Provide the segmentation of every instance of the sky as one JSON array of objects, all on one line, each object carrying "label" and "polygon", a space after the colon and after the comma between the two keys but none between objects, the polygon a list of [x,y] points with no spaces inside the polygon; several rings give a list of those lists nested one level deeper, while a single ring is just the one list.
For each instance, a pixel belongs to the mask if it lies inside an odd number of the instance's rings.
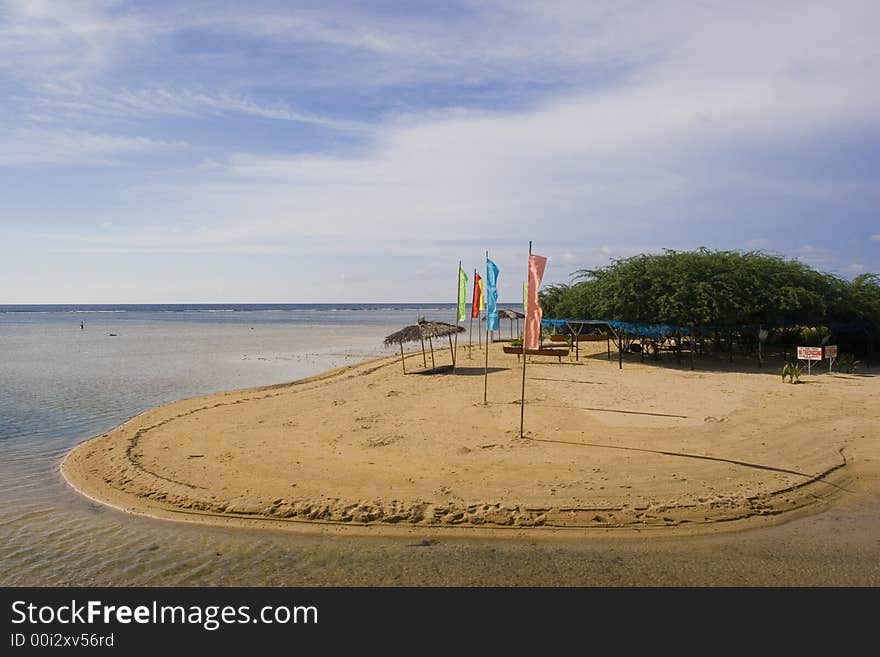
[{"label": "sky", "polygon": [[675,249],[759,250],[797,259],[844,277],[880,271],[880,2],[770,2],[487,1],[402,2],[165,2],[0,0],[0,303],[454,302],[458,267],[485,270],[485,251],[498,264],[501,301],[520,300],[528,247],[549,258],[544,284],[570,282],[572,273],[645,252]]}]

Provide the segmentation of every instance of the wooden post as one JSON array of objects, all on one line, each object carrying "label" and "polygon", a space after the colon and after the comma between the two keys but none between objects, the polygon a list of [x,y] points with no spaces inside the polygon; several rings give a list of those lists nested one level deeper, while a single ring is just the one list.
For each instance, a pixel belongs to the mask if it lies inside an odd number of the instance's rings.
[{"label": "wooden post", "polygon": [[488,371],[488,354],[489,350],[488,333],[488,328],[486,334],[485,362],[484,377],[484,403],[487,403],[487,393]]},{"label": "wooden post", "polygon": [[578,328],[575,332],[573,328],[567,321],[566,324],[573,335],[575,355],[576,355],[576,361],[579,361],[579,338],[580,334],[583,329],[583,324],[578,324]]},{"label": "wooden post", "polygon": [[[524,418],[525,396],[526,366],[526,336],[523,332],[522,349],[523,361],[521,399],[521,411],[520,434],[520,439],[524,438]],[[528,305],[526,308],[525,326],[527,327],[528,323]],[[530,240],[529,245],[529,257],[532,253],[532,243]],[[541,328],[539,323],[538,329],[540,333]],[[527,282],[528,278],[528,267],[527,270]]]},{"label": "wooden post", "polygon": [[[472,347],[473,329],[474,309],[476,306],[477,313],[477,317],[479,317],[479,299],[475,298],[472,299],[471,310],[469,337],[469,346],[468,355],[469,359],[472,359]],[[474,269],[474,286],[476,283],[477,269]],[[480,336],[479,323],[478,325],[478,341]]]},{"label": "wooden post", "polygon": [[403,368],[403,373],[406,374],[406,372],[404,354],[402,343],[402,340],[399,344],[400,346],[401,360]]},{"label": "wooden post", "polygon": [[[459,260],[458,269],[456,273],[457,293],[456,318],[456,328],[457,330],[459,326],[458,310],[463,302],[466,306],[466,286],[464,293],[464,299],[459,300],[457,295],[461,293],[460,284],[460,277],[462,272],[461,267],[461,260]],[[458,336],[458,331],[456,330],[455,337],[455,345],[453,348],[451,336],[450,337],[450,346],[452,361],[452,369],[455,370],[457,344]]]},{"label": "wooden post", "polygon": [[424,338],[420,336],[423,358],[423,367],[427,370],[426,355],[424,342]]},{"label": "wooden post", "polygon": [[[487,316],[486,329],[486,337],[485,358],[484,381],[484,404],[487,403],[487,395],[488,373],[488,363],[489,343],[489,339],[488,318]],[[486,251],[486,256],[487,264],[488,266],[488,251]]]},{"label": "wooden post", "polygon": [[622,364],[623,342],[623,336],[625,332],[622,328],[621,331],[617,334],[618,338],[619,362],[619,369],[622,370]]},{"label": "wooden post", "polygon": [[430,351],[432,359],[432,369],[436,368],[434,353],[433,348],[432,339],[429,335],[429,343]]},{"label": "wooden post", "polygon": [[609,328],[609,332],[606,334],[607,358],[610,362],[611,360],[611,351],[610,347],[611,343],[610,334],[610,325]]}]

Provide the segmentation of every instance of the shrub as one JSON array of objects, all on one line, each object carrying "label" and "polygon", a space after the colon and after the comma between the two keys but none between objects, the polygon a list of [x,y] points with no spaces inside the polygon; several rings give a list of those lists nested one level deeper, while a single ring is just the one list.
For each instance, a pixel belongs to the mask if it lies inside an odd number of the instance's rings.
[{"label": "shrub", "polygon": [[787,377],[792,384],[799,383],[799,379],[801,371],[800,365],[797,363],[787,362],[781,369],[781,374],[783,383]]}]

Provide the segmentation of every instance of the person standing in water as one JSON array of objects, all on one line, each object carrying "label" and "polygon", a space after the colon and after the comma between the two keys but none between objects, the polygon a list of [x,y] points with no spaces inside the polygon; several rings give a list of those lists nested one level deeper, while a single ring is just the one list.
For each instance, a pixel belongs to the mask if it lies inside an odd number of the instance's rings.
[{"label": "person standing in water", "polygon": [[81,321],[81,330],[84,330],[84,323],[85,322]]}]

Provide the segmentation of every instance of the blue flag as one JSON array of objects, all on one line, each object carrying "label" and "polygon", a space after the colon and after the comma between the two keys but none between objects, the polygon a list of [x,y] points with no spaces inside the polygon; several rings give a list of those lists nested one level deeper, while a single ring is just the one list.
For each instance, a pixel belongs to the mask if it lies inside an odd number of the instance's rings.
[{"label": "blue flag", "polygon": [[499,316],[497,306],[498,291],[497,290],[497,279],[499,270],[493,261],[487,258],[487,274],[486,278],[487,282],[487,292],[486,296],[487,312],[487,330],[491,331],[498,330],[499,326]]}]

